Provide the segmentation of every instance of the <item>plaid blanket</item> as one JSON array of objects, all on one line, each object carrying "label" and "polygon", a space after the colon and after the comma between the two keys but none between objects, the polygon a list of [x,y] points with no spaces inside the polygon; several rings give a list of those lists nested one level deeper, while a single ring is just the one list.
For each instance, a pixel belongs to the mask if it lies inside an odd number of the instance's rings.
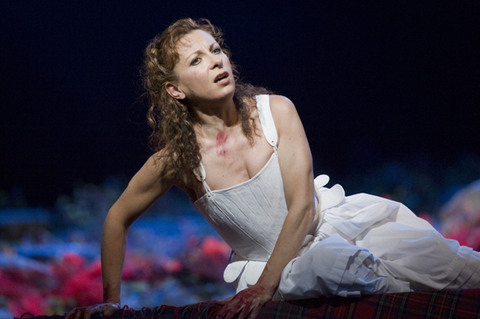
[{"label": "plaid blanket", "polygon": [[[422,319],[433,318],[480,318],[480,289],[470,289],[466,290],[448,290],[432,292],[398,293],[374,295],[357,298],[325,298],[276,302],[272,301],[263,306],[258,318],[276,318],[280,319],[313,318],[363,318],[381,319],[396,318]],[[214,318],[221,308],[213,300],[199,303],[177,307],[164,305],[152,309],[148,308],[137,310],[126,307],[116,312],[113,318],[118,319],[199,318]],[[64,316],[43,316],[34,318],[43,319],[62,319]],[[101,315],[95,315],[93,319],[100,319]],[[30,318],[26,313],[22,318]]]}]

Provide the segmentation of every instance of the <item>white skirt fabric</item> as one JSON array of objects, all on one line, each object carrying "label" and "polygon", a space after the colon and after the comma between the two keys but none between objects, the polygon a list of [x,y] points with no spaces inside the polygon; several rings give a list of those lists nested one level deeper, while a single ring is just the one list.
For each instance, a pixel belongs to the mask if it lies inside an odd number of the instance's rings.
[{"label": "white skirt fabric", "polygon": [[359,194],[345,197],[341,186],[336,185],[330,189],[321,187],[324,181],[316,181],[317,192],[321,195],[323,221],[318,226],[315,234],[301,251],[298,257],[292,260],[283,271],[278,293],[280,299],[302,299],[306,297],[330,296],[334,295],[347,297],[379,293],[386,293],[478,287],[480,283],[480,254],[468,247],[459,245],[457,241],[445,238],[426,221],[419,218],[401,203],[368,194]]},{"label": "white skirt fabric", "polygon": [[[468,247],[459,245],[457,241],[446,239],[427,222],[419,218],[401,203],[368,194],[359,194],[345,197],[343,189],[339,184],[329,188],[323,187],[329,177],[321,176],[316,179],[317,196],[321,198],[320,203],[321,219],[314,234],[308,235],[300,252],[284,269],[275,299],[280,300],[302,299],[329,296],[356,297],[369,294],[464,288],[480,287],[480,254]],[[234,281],[238,292],[254,284],[263,270],[265,262],[250,262],[240,268],[242,273]],[[234,267],[236,263],[229,265]]]}]

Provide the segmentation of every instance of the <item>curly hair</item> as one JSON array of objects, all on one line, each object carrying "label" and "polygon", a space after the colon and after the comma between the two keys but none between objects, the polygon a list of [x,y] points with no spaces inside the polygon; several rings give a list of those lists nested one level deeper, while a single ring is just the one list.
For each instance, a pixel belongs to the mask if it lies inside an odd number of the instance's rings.
[{"label": "curly hair", "polygon": [[[150,99],[147,119],[152,131],[150,137],[150,146],[153,151],[157,152],[163,149],[162,155],[173,170],[173,179],[179,180],[191,173],[200,165],[201,158],[199,145],[197,141],[194,126],[198,119],[195,113],[185,100],[178,100],[170,96],[166,90],[166,82],[178,81],[178,77],[174,70],[175,65],[179,60],[179,55],[177,51],[177,43],[186,35],[195,30],[201,30],[210,34],[217,42],[230,59],[230,52],[224,44],[223,34],[221,30],[213,25],[206,19],[195,20],[188,18],[176,21],[161,34],[152,39],[146,48],[143,69],[143,83]],[[253,99],[255,95],[269,93],[265,88],[257,87],[247,84],[241,83],[238,78],[238,72],[235,64],[231,62],[233,72],[236,83],[233,99],[241,120],[242,131],[249,140],[253,144],[254,123],[250,116],[251,110],[244,100]]]}]

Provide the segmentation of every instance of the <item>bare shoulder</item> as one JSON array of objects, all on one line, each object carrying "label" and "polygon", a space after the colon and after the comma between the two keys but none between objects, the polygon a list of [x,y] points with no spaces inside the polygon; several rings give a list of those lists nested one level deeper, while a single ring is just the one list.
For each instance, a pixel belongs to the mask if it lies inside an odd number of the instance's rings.
[{"label": "bare shoulder", "polygon": [[297,112],[295,106],[291,100],[284,96],[278,95],[270,95],[270,107],[279,135],[284,129],[288,129],[292,125],[299,124],[300,120]]},{"label": "bare shoulder", "polygon": [[158,153],[151,156],[129,182],[127,187],[120,197],[112,207],[110,211],[116,219],[120,220],[129,225],[144,212],[160,197],[164,194],[171,188],[172,184],[171,179],[165,178],[165,160]]},{"label": "bare shoulder", "polygon": [[292,112],[296,112],[295,107],[292,101],[286,97],[281,95],[270,95],[270,106],[272,111],[272,115],[275,113],[283,114],[284,113]]},{"label": "bare shoulder", "polygon": [[167,166],[166,163],[166,159],[163,150],[161,150],[151,155],[145,163],[143,167],[142,168],[146,170],[151,174],[157,177],[158,177],[164,174],[164,171]]},{"label": "bare shoulder", "polygon": [[[149,188],[152,187],[159,187],[163,188],[167,185],[171,185],[175,183],[172,178],[171,179],[172,174],[170,165],[168,165],[164,152],[162,150],[150,156],[145,163],[137,173],[132,180],[137,186]],[[160,185],[158,184],[163,184],[163,187]]]}]

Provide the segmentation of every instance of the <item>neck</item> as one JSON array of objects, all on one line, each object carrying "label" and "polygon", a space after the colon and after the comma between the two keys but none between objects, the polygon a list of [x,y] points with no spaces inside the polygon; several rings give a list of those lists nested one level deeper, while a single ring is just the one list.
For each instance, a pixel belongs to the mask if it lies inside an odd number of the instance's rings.
[{"label": "neck", "polygon": [[240,119],[240,116],[238,112],[234,103],[233,99],[229,99],[229,100],[221,102],[215,103],[208,103],[208,105],[198,105],[193,107],[196,113],[199,120],[199,126],[209,130],[213,129],[214,130],[219,131],[227,127],[231,127],[237,125]]}]

